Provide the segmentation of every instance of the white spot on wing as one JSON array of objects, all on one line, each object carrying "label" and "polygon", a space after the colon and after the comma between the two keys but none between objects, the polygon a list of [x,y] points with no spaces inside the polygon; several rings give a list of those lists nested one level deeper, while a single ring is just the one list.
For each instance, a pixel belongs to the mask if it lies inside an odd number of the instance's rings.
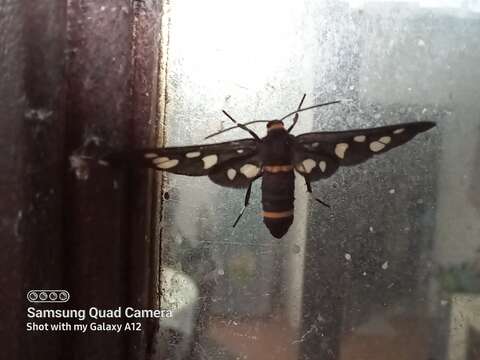
[{"label": "white spot on wing", "polygon": [[302,163],[298,164],[296,166],[297,171],[301,173],[305,173],[306,171]]},{"label": "white spot on wing", "polygon": [[318,147],[319,145],[319,143],[317,142],[315,142],[310,145],[313,147]]},{"label": "white spot on wing", "polygon": [[382,143],[377,141],[372,141],[374,142],[370,143],[369,147],[371,151],[376,152],[381,151],[384,147],[385,149],[385,144]]},{"label": "white spot on wing", "polygon": [[322,172],[325,172],[327,166],[326,162],[322,160],[322,161],[319,162],[319,167]]},{"label": "white spot on wing", "polygon": [[202,158],[202,160],[204,163],[204,169],[208,169],[215,165],[218,161],[218,156],[214,154],[212,155],[208,155]]},{"label": "white spot on wing", "polygon": [[167,162],[171,160],[167,157],[160,157],[153,160],[153,161],[156,165],[161,164],[165,162]]},{"label": "white spot on wing", "polygon": [[237,153],[240,154],[242,154],[244,151],[244,149],[237,149]]},{"label": "white spot on wing", "polygon": [[312,159],[306,159],[302,162],[305,172],[309,174],[316,165],[316,162]]},{"label": "white spot on wing", "polygon": [[170,159],[172,160],[165,161],[158,164],[157,165],[158,168],[163,169],[167,169],[175,167],[179,162],[177,159]]},{"label": "white spot on wing", "polygon": [[260,168],[255,165],[251,164],[245,164],[240,168],[240,172],[246,177],[248,178],[252,178],[256,176],[259,173],[260,169]]},{"label": "white spot on wing", "polygon": [[236,176],[237,172],[235,169],[231,168],[227,170],[227,175],[228,179],[233,181]]},{"label": "white spot on wing", "polygon": [[341,159],[343,159],[345,155],[345,153],[349,146],[347,143],[340,143],[336,145],[335,150],[335,154]]},{"label": "white spot on wing", "polygon": [[156,158],[158,155],[154,153],[147,153],[143,156],[147,159],[149,159]]},{"label": "white spot on wing", "polygon": [[404,128],[400,128],[393,131],[394,134],[398,134],[403,133],[405,129]]},{"label": "white spot on wing", "polygon": [[189,152],[184,155],[188,158],[195,158],[200,156],[201,154],[200,152],[196,151],[192,152]]},{"label": "white spot on wing", "polygon": [[355,136],[353,140],[356,142],[364,142],[366,140],[366,136],[364,135],[357,135],[359,136]]},{"label": "white spot on wing", "polygon": [[389,136],[385,136],[383,137],[382,137],[378,140],[382,143],[385,144],[389,144],[391,141],[391,137]]}]

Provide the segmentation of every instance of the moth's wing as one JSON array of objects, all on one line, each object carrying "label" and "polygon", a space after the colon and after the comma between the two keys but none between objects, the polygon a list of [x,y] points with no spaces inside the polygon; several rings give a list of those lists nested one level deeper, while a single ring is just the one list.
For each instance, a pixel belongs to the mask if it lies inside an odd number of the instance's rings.
[{"label": "moth's wing", "polygon": [[316,132],[303,134],[296,137],[294,161],[296,170],[312,181],[331,176],[339,166],[352,166],[365,161],[374,155],[383,153],[403,144],[410,140],[419,133],[426,131],[436,125],[432,122],[414,122],[375,128],[333,132]]},{"label": "moth's wing", "polygon": [[328,155],[317,152],[313,152],[300,146],[296,146],[294,156],[295,170],[302,175],[309,181],[315,181],[329,177],[335,173],[339,166],[339,162],[334,158]]},{"label": "moth's wing", "polygon": [[215,183],[223,186],[235,188],[246,188],[254,180],[261,176],[262,172],[262,162],[259,154],[254,154],[251,156],[233,159],[232,159],[222,164],[222,166],[215,169],[207,176]]},{"label": "moth's wing", "polygon": [[[125,154],[114,154],[104,160],[114,164],[128,163],[131,165],[150,168],[188,176],[202,176],[207,175],[215,182],[223,186],[236,187],[246,187],[252,179],[248,178],[254,171],[253,166],[261,168],[256,141],[252,139],[242,139],[242,140],[213,144],[178,147],[156,148],[135,150]],[[236,170],[235,177],[230,169]],[[243,167],[250,164],[252,167]]]}]

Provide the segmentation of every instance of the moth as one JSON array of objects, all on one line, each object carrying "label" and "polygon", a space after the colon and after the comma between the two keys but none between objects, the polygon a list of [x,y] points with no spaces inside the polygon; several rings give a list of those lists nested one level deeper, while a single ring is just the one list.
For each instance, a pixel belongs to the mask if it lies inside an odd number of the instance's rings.
[{"label": "moth", "polygon": [[[433,122],[413,122],[381,127],[333,132],[311,132],[296,136],[291,133],[298,120],[298,114],[302,111],[339,102],[335,101],[303,108],[304,95],[296,111],[292,112],[277,120],[258,120],[243,124],[237,122],[227,113],[223,111],[236,125],[206,137],[208,138],[237,127],[249,132],[251,138],[212,144],[187,146],[143,149],[134,151],[122,156],[121,160],[135,165],[187,176],[207,176],[215,183],[222,186],[234,188],[246,188],[246,193],[243,208],[233,225],[235,227],[249,204],[252,183],[261,178],[262,206],[263,222],[275,238],[281,238],[288,230],[294,220],[294,187],[295,173],[304,178],[308,193],[312,193],[311,183],[332,176],[340,166],[353,166],[363,162],[375,155],[382,154],[410,140],[419,133],[426,131],[435,126]],[[262,139],[246,125],[261,121],[266,122],[267,134]],[[283,121],[294,114],[293,123],[287,129]],[[104,160],[111,162],[119,161],[119,157],[112,156]],[[321,200],[316,199],[325,206],[330,206]]]}]

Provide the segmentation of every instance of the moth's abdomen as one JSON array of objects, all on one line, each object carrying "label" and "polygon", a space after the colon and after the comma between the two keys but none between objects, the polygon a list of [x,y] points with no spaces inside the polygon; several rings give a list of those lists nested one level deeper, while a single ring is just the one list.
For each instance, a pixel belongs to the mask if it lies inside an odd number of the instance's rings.
[{"label": "moth's abdomen", "polygon": [[292,169],[285,171],[271,172],[264,168],[262,179],[262,194],[263,220],[272,235],[277,238],[281,238],[288,230],[293,221],[294,205],[294,173]]}]

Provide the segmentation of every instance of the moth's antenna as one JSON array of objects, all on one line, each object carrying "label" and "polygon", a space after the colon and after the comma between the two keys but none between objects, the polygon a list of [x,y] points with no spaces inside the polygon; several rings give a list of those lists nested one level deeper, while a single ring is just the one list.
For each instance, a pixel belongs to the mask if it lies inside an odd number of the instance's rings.
[{"label": "moth's antenna", "polygon": [[260,140],[260,139],[256,133],[251,130],[246,126],[243,124],[239,123],[235,120],[224,110],[221,111],[240,128],[246,131],[252,135],[256,140]]},{"label": "moth's antenna", "polygon": [[[296,124],[298,120],[298,113],[295,113],[295,115],[293,121],[293,122],[288,129],[287,132],[290,133],[292,129],[293,129]],[[298,108],[297,106],[297,110],[300,110],[304,100],[306,96],[305,92],[300,102]]]},{"label": "moth's antenna", "polygon": [[[232,118],[226,111],[222,110],[222,111],[229,119],[233,121],[236,125],[216,132],[211,134],[204,138],[205,140],[213,137],[236,128],[241,128],[246,131],[250,133],[255,139],[259,140],[259,136],[245,126],[256,123],[267,123],[272,120],[256,120],[244,123],[239,123]],[[288,117],[295,114],[296,115],[300,112],[312,109],[318,107],[324,106],[341,102],[341,100],[334,101],[320,104],[313,105],[305,108],[300,108],[304,100],[306,95],[304,94],[300,103],[299,108],[295,111],[289,113],[280,119],[281,122]],[[288,131],[289,133],[298,120],[298,116],[296,116],[295,116],[293,124],[289,127]]]},{"label": "moth's antenna", "polygon": [[297,110],[290,113],[289,113],[280,119],[278,120],[282,121],[290,116],[298,113],[301,112],[315,108],[333,104],[342,102],[340,101],[342,100],[335,100],[337,101],[333,101],[325,103],[313,105],[305,108],[297,109]]},{"label": "moth's antenna", "polygon": [[[220,130],[212,134],[211,134],[204,138],[205,140],[211,138],[220,134],[239,127],[240,126],[236,125],[222,130]],[[242,124],[244,125],[248,125],[256,123],[267,123],[271,120],[255,120],[248,122]]]}]

